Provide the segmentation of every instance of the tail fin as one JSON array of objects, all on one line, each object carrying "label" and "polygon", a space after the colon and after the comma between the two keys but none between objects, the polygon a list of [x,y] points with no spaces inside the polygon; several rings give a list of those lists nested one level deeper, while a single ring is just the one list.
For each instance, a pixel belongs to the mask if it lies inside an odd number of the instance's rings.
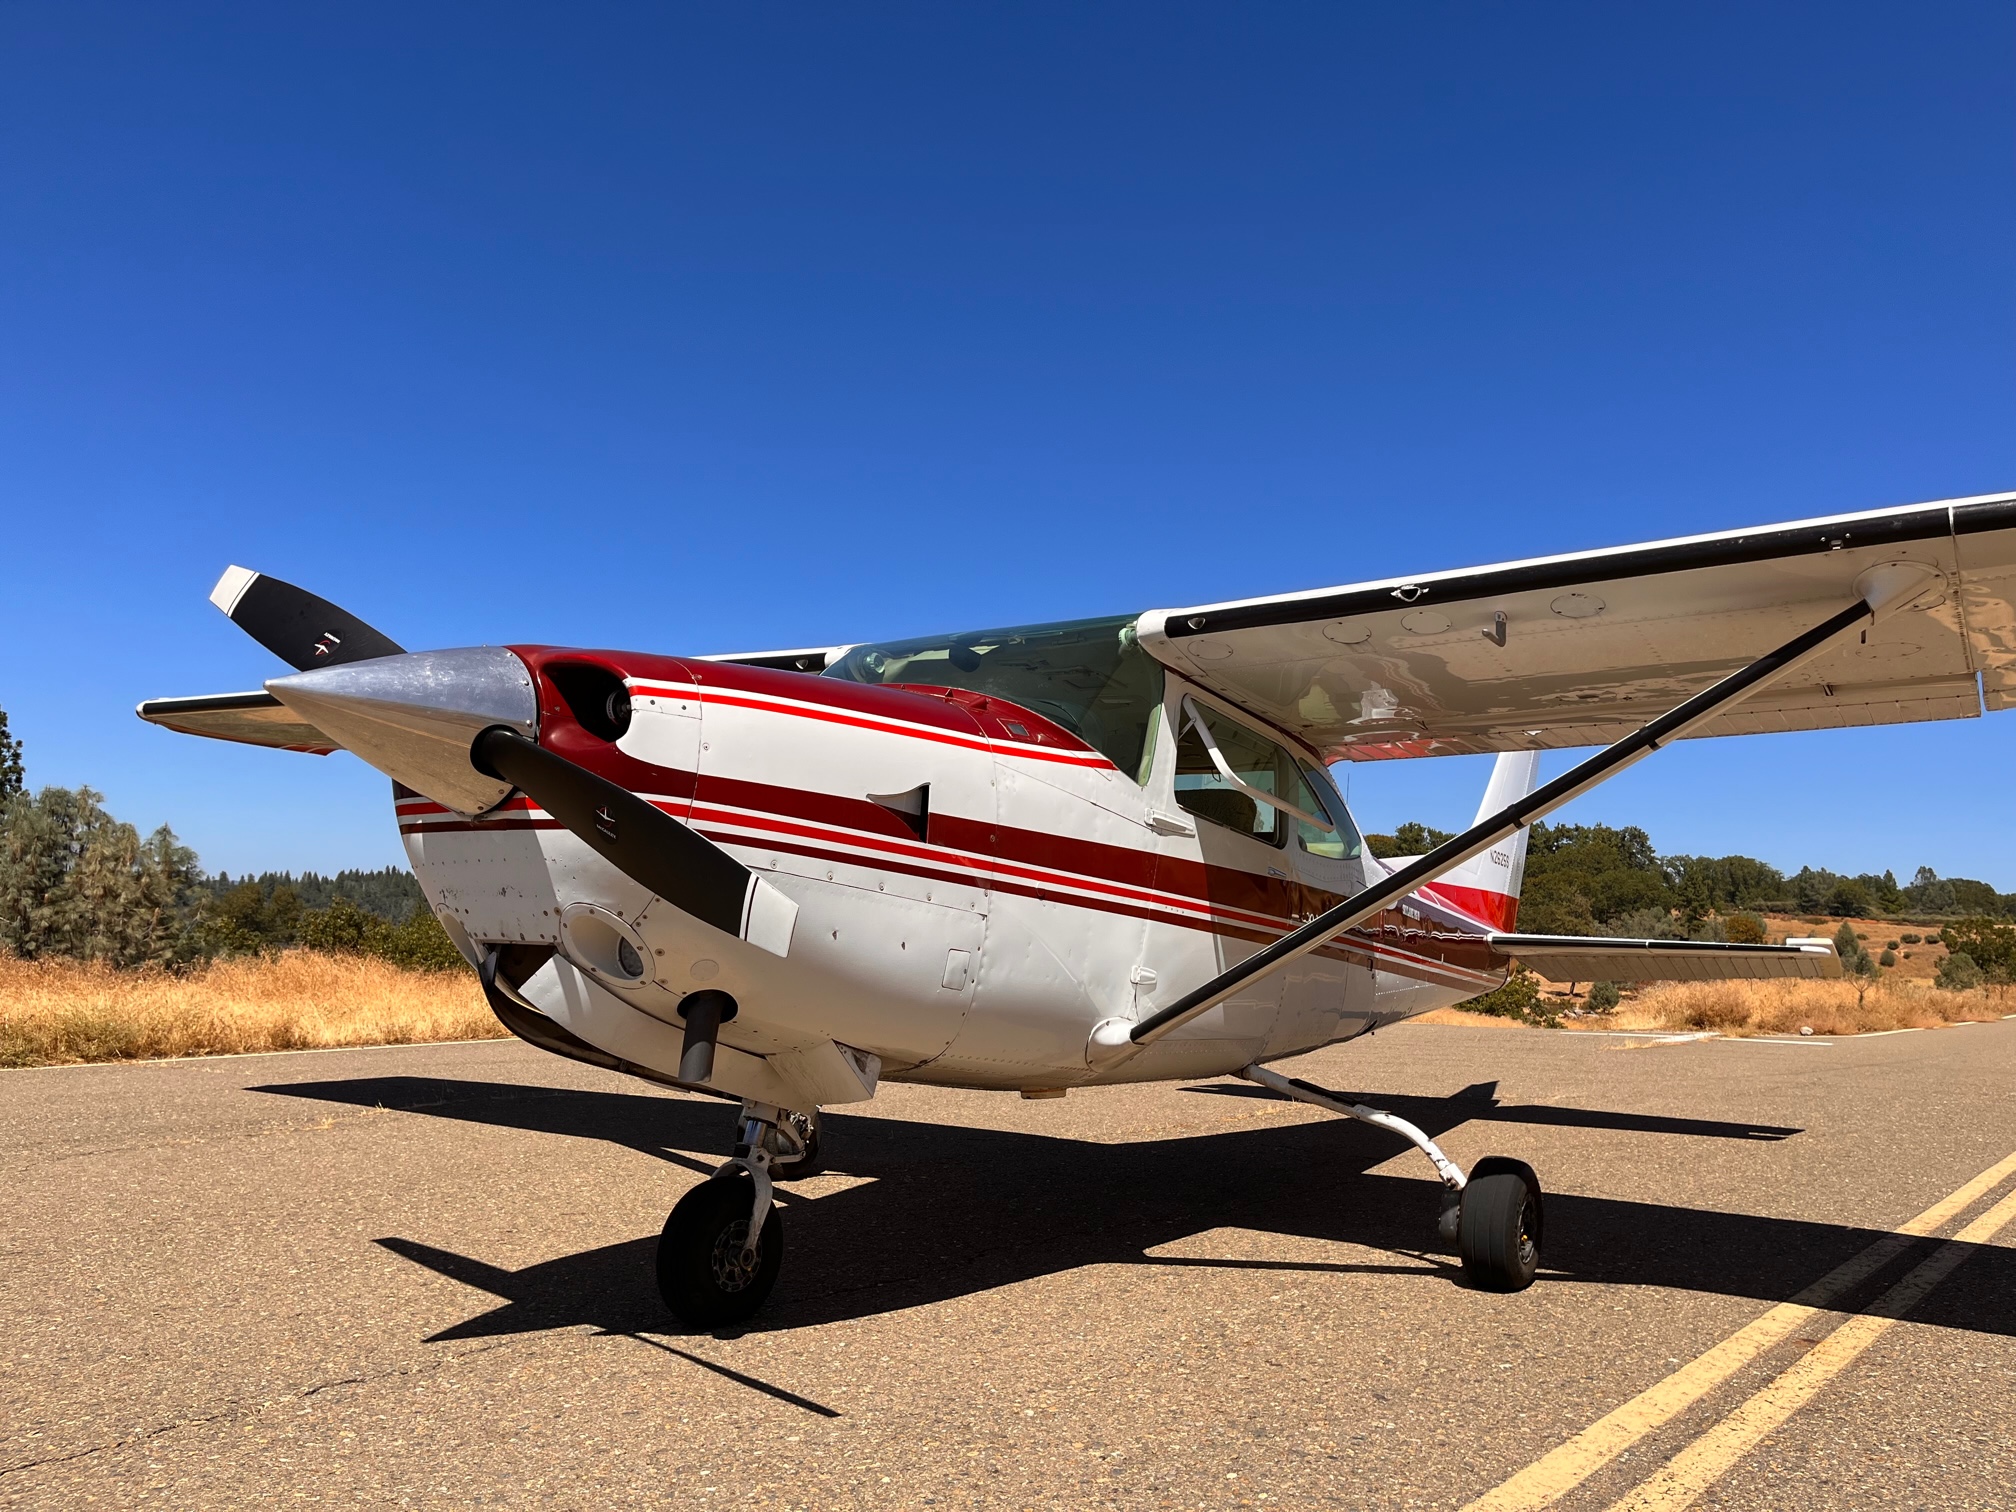
[{"label": "tail fin", "polygon": [[[1514,928],[1528,847],[1528,831],[1522,827],[1513,836],[1447,873],[1424,889],[1442,897],[1447,903],[1503,932]],[[1475,821],[1481,822],[1532,791],[1537,779],[1539,752],[1515,751],[1498,755]]]}]

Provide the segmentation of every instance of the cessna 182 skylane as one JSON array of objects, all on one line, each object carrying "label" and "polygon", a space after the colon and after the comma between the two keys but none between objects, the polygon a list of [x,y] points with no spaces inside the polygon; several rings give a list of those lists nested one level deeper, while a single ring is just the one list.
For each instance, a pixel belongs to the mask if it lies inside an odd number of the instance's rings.
[{"label": "cessna 182 skylane", "polygon": [[[232,566],[211,597],[237,624],[298,671],[251,693],[146,702],[141,717],[186,732],[321,754],[345,748],[392,777],[398,827],[428,900],[509,1030],[547,1051],[741,1104],[734,1158],[677,1203],[660,1239],[657,1276],[668,1305],[698,1327],[748,1317],[774,1284],[783,1242],[771,1185],[819,1168],[821,1107],[868,1099],[883,1079],[1058,1096],[1073,1086],[1232,1075],[1399,1134],[1423,1150],[1445,1187],[1439,1225],[1477,1285],[1518,1290],[1534,1278],[1542,1233],[1542,1188],[1523,1162],[1489,1157],[1464,1173],[1414,1125],[1267,1069],[1265,1065],[1493,988],[1518,958],[1555,980],[1839,975],[1824,940],[1762,946],[1514,934],[1528,825],[1674,738],[1968,717],[2016,703],[2016,494],[1986,496],[1265,598],[1093,620],[741,656],[675,656],[524,645],[409,653],[352,615],[294,586]],[[1500,752],[1475,824],[1423,857],[1382,863],[1365,852],[1328,764]],[[1606,742],[1607,748],[1536,788],[1538,751]]]}]

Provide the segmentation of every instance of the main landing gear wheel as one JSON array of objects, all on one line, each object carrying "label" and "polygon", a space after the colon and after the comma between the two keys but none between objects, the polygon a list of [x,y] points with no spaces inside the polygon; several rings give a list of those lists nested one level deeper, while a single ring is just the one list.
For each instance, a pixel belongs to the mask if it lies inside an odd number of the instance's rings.
[{"label": "main landing gear wheel", "polygon": [[1515,1292],[1529,1287],[1537,1273],[1543,1226],[1542,1196],[1539,1181],[1529,1165],[1507,1157],[1487,1157],[1476,1163],[1461,1194],[1458,1246],[1465,1277],[1475,1286],[1490,1291]]},{"label": "main landing gear wheel", "polygon": [[769,1171],[773,1180],[786,1181],[799,1180],[822,1174],[826,1168],[821,1139],[822,1125],[819,1112],[784,1111],[777,1125],[765,1129],[762,1146],[770,1155]]},{"label": "main landing gear wheel", "polygon": [[750,1180],[731,1176],[708,1179],[689,1191],[672,1210],[662,1232],[655,1262],[661,1297],[676,1316],[693,1328],[711,1329],[744,1321],[758,1310],[775,1284],[783,1254],[781,1222],[776,1208],[770,1207],[752,1254],[745,1251],[753,1194]]}]

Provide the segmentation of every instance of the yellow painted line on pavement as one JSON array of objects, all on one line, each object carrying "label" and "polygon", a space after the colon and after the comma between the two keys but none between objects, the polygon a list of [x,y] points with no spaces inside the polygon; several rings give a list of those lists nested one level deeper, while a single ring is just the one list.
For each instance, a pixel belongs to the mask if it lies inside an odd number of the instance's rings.
[{"label": "yellow painted line on pavement", "polygon": [[1816,1395],[1974,1253],[1975,1247],[1989,1242],[2016,1217],[2016,1193],[2011,1193],[1971,1224],[1946,1241],[1867,1310],[1856,1314],[1813,1347],[1806,1355],[1673,1458],[1662,1469],[1610,1507],[1607,1512],[1677,1512],[1693,1504],[1704,1491]]},{"label": "yellow painted line on pavement", "polygon": [[1884,1267],[1917,1239],[1937,1231],[2016,1171],[2014,1152],[1787,1301],[1776,1306],[1739,1331],[1570,1438],[1554,1450],[1463,1508],[1461,1512],[1533,1512],[1551,1505],[1647,1435],[1667,1423],[1827,1309],[1830,1304]]}]

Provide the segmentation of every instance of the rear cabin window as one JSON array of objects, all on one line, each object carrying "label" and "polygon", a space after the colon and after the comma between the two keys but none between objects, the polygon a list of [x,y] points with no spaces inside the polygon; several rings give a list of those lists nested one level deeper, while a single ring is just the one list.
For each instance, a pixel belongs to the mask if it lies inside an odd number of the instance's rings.
[{"label": "rear cabin window", "polygon": [[1135,641],[1133,616],[957,634],[856,647],[825,671],[825,676],[872,684],[911,684],[967,690],[992,696],[1038,713],[1078,736],[1138,783],[1146,782],[1150,723],[1163,700],[1163,669]]},{"label": "rear cabin window", "polygon": [[1189,711],[1184,710],[1176,757],[1175,796],[1178,805],[1203,818],[1276,847],[1284,847],[1291,830],[1299,847],[1313,855],[1334,859],[1358,856],[1361,846],[1360,838],[1328,779],[1277,743],[1209,708],[1197,707],[1228,767],[1246,788],[1279,796],[1303,812],[1332,822],[1334,829],[1312,825],[1243,791],[1221,771]]}]

